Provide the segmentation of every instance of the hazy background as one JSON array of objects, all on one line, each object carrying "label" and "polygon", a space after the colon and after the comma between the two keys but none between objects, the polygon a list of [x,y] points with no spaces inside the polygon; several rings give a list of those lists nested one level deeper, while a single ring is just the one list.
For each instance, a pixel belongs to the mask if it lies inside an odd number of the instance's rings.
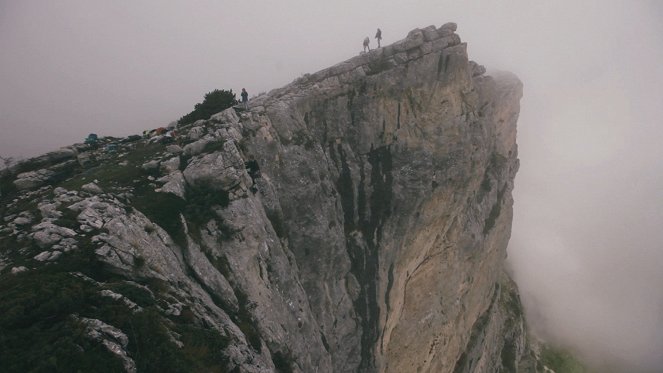
[{"label": "hazy background", "polygon": [[205,93],[217,88],[238,92],[245,86],[251,95],[282,86],[303,74],[315,72],[359,53],[364,36],[373,37],[378,26],[383,30],[384,45],[402,38],[413,28],[454,21],[459,24],[458,34],[469,44],[469,57],[491,69],[514,71],[526,85],[519,126],[521,169],[516,179],[514,228],[508,255],[531,322],[539,335],[577,349],[586,359],[611,366],[618,372],[662,372],[663,362],[663,146],[661,124],[663,116],[663,2],[630,0],[618,1],[477,1],[323,1],[301,0],[259,1],[59,1],[0,0],[0,156],[28,157],[82,140],[89,133],[123,136],[164,125],[190,111]]}]

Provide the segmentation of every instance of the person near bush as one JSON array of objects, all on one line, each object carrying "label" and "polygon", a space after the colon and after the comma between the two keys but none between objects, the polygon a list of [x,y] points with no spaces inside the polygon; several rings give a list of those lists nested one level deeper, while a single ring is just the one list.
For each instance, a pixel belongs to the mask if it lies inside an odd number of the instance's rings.
[{"label": "person near bush", "polygon": [[244,108],[244,109],[248,109],[248,92],[244,89],[246,88],[242,88],[241,96],[242,100],[242,104]]}]

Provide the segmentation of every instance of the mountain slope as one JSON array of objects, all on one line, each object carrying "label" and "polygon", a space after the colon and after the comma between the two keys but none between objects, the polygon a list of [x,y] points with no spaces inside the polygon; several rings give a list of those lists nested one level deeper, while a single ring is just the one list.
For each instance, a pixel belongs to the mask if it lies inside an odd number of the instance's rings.
[{"label": "mountain slope", "polygon": [[[467,59],[466,47],[455,32],[455,24],[412,30],[404,40],[359,56],[252,99],[249,110],[230,109],[178,129],[177,138],[125,139],[101,139],[107,143],[95,149],[80,144],[33,159],[4,171],[0,187],[3,193],[2,260],[2,287],[17,299],[0,302],[0,310],[11,316],[2,319],[2,344],[6,345],[46,334],[63,344],[42,363],[61,370],[62,356],[95,354],[127,371],[152,371],[167,363],[170,371],[307,372],[536,372],[535,355],[530,349],[516,288],[502,270],[511,228],[513,181],[518,168],[516,128],[522,85],[512,74],[485,75],[485,68]],[[28,312],[25,320],[16,314],[47,299],[56,301],[48,312]],[[15,358],[12,366],[19,370],[36,363]],[[39,353],[25,345],[25,352],[14,351],[19,357]],[[55,285],[41,289],[43,281]]]}]

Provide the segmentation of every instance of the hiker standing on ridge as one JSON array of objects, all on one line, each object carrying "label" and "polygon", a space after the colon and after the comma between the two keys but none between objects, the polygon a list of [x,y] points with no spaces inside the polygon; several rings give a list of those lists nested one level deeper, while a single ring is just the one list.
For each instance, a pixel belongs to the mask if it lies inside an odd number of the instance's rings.
[{"label": "hiker standing on ridge", "polygon": [[248,109],[248,94],[244,87],[243,89],[242,87],[241,97],[242,101],[242,105],[244,109]]},{"label": "hiker standing on ridge", "polygon": [[378,47],[379,49],[381,46],[381,44],[380,43],[382,38],[381,33],[380,27],[379,29],[378,27],[375,37],[377,39]]},{"label": "hiker standing on ridge", "polygon": [[369,43],[370,41],[369,37],[366,37],[363,42],[363,48],[365,53],[367,50],[370,51]]}]

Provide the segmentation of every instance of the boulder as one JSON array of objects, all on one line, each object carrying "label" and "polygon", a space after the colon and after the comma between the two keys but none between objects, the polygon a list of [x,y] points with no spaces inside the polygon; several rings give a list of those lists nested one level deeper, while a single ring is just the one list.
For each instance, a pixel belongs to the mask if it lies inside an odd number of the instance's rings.
[{"label": "boulder", "polygon": [[226,160],[221,152],[217,152],[192,160],[191,162],[183,172],[184,179],[186,180],[187,184],[195,188],[208,188],[214,190],[225,191],[229,191],[240,183],[240,172],[236,169]]},{"label": "boulder", "polygon": [[19,273],[25,272],[29,269],[24,266],[17,266],[19,267],[14,267],[11,269],[11,273],[15,275]]},{"label": "boulder", "polygon": [[160,162],[159,160],[152,160],[150,161],[145,163],[140,167],[144,170],[149,172],[158,170]]},{"label": "boulder", "polygon": [[181,171],[178,170],[170,174],[159,179],[159,181],[165,183],[161,188],[157,189],[158,192],[171,193],[185,200],[186,186],[186,182]]},{"label": "boulder", "polygon": [[236,112],[233,108],[230,108],[211,116],[210,121],[221,123],[226,123],[235,125],[239,123],[240,120]]},{"label": "boulder", "polygon": [[440,37],[435,26],[433,25],[427,27],[422,30],[424,36],[424,40],[427,41],[432,41]]},{"label": "boulder", "polygon": [[162,161],[160,165],[160,172],[163,174],[169,174],[179,170],[180,164],[180,158],[181,157],[177,156],[166,161]]},{"label": "boulder", "polygon": [[208,143],[210,143],[213,139],[206,137],[201,139],[200,139],[184,146],[183,151],[184,156],[192,156],[200,154],[203,152]]},{"label": "boulder", "polygon": [[173,154],[178,154],[182,153],[183,149],[178,145],[172,144],[166,146],[166,152]]},{"label": "boulder", "polygon": [[86,184],[84,184],[81,188],[81,190],[93,194],[101,194],[104,192],[103,191],[98,185],[93,182]]},{"label": "boulder", "polygon": [[55,174],[55,172],[48,169],[42,169],[35,171],[31,171],[19,174],[17,176],[16,180],[12,181],[18,190],[34,189],[43,185],[49,181]]},{"label": "boulder", "polygon": [[206,132],[204,127],[200,126],[196,126],[196,127],[191,128],[188,133],[188,137],[192,140],[197,140],[201,138],[205,133]]}]

